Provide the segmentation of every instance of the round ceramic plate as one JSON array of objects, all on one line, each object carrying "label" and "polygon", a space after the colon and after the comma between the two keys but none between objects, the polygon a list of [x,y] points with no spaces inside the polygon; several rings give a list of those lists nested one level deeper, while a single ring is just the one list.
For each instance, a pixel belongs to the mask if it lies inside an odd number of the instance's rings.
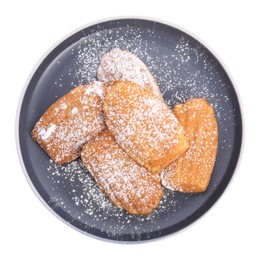
[{"label": "round ceramic plate", "polygon": [[[141,241],[153,239],[171,234],[184,228],[199,218],[213,205],[223,192],[228,184],[235,170],[240,153],[242,136],[242,123],[240,107],[235,89],[227,73],[219,61],[208,48],[192,36],[173,26],[159,22],[141,19],[118,19],[101,22],[87,27],[75,33],[64,40],[47,55],[35,71],[29,82],[23,95],[19,110],[17,129],[18,135],[18,148],[22,163],[29,181],[37,195],[50,210],[71,226],[87,234],[100,238],[119,241]],[[96,73],[101,57],[114,48],[127,49],[141,59],[147,66],[156,79],[166,102],[171,108],[177,103],[182,103],[191,98],[204,97],[212,104],[218,122],[219,132],[219,140],[217,157],[211,180],[208,188],[204,193],[190,194],[175,192],[165,189],[165,195],[160,204],[148,217],[130,215],[114,206],[102,193],[79,159],[69,164],[59,166],[54,164],[47,155],[31,137],[30,133],[37,121],[48,107],[60,97],[67,93],[76,86],[96,80]]]}]

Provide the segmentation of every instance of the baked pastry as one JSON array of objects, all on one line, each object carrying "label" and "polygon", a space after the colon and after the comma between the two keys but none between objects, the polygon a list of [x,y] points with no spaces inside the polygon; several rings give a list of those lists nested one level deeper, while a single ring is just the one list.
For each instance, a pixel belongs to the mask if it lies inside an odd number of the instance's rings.
[{"label": "baked pastry", "polygon": [[127,153],[131,157],[140,165],[144,167],[149,171],[153,173],[158,173],[185,152],[188,148],[188,142],[183,130],[177,119],[167,105],[158,98],[151,92],[146,89],[140,87],[135,83],[128,81],[115,81],[107,84],[104,91],[103,110],[107,127],[115,138],[117,142]]},{"label": "baked pastry", "polygon": [[97,72],[97,77],[99,81],[105,81],[124,80],[128,80],[134,82],[140,86],[149,90],[162,100],[163,98],[155,79],[146,66],[140,59],[128,51],[115,48],[109,52],[104,55],[101,60],[100,65]]},{"label": "baked pastry", "polygon": [[36,124],[32,132],[32,136],[57,164],[61,164],[70,162],[80,156],[81,149],[84,144],[100,132],[106,128],[101,107],[101,98],[103,94],[102,84],[99,82],[94,82],[84,86],[79,86],[75,88],[55,102],[53,105],[49,107]]},{"label": "baked pastry", "polygon": [[155,207],[157,207],[163,194],[159,175],[153,175],[144,168],[135,163],[118,145],[108,130],[105,130],[89,142],[83,146],[81,157],[84,164],[96,181],[99,187],[112,202],[116,206],[125,210],[130,214],[147,215],[151,213]]},{"label": "baked pastry", "polygon": [[188,151],[177,159],[171,165],[164,169],[161,173],[162,184],[167,188],[177,191],[186,192],[201,192],[205,191],[209,183],[215,162],[218,145],[218,128],[217,123],[212,106],[204,99],[200,98],[192,99],[183,104],[178,104],[174,107],[173,112],[176,116],[183,127],[190,144]]}]

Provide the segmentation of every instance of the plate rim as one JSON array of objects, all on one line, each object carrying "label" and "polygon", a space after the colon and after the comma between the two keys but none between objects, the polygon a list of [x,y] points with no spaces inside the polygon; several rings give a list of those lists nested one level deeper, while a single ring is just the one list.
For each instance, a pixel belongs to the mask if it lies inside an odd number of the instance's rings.
[{"label": "plate rim", "polygon": [[[234,79],[231,73],[219,55],[203,40],[192,32],[183,27],[172,22],[155,17],[141,16],[113,16],[92,21],[76,28],[62,37],[49,47],[40,57],[33,67],[27,78],[21,91],[16,111],[15,126],[15,138],[16,148],[20,164],[24,175],[33,192],[45,207],[55,216],[64,223],[83,234],[96,239],[108,242],[117,243],[141,243],[155,241],[159,239],[164,239],[177,234],[186,230],[199,221],[217,204],[224,195],[237,174],[241,161],[244,150],[245,135],[244,112],[241,97]],[[185,226],[180,228],[173,232],[169,232],[160,236],[156,234],[156,237],[152,238],[137,240],[124,240],[112,239],[108,237],[98,236],[83,230],[68,222],[55,211],[47,203],[42,197],[34,185],[26,169],[22,154],[20,143],[20,136],[19,131],[21,110],[26,92],[31,81],[36,72],[42,63],[52,51],[71,36],[92,26],[96,26],[100,24],[119,20],[142,20],[162,24],[185,33],[203,45],[210,52],[223,68],[223,69],[230,81],[236,95],[240,114],[241,124],[241,141],[237,161],[232,174],[227,183],[221,192],[218,192],[218,195],[207,209],[203,210],[195,220],[189,221]]]}]

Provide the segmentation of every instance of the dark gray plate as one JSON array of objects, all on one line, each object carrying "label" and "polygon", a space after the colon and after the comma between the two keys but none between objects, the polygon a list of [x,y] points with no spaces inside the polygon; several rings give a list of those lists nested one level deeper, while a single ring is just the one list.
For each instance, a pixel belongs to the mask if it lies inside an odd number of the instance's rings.
[{"label": "dark gray plate", "polygon": [[[152,239],[168,235],[186,227],[205,213],[216,201],[224,191],[232,176],[236,167],[240,152],[242,136],[242,123],[240,107],[234,87],[224,68],[216,57],[205,46],[188,34],[174,27],[158,22],[140,19],[120,19],[102,22],[88,27],[70,36],[51,51],[38,67],[29,82],[23,97],[20,109],[18,122],[19,152],[29,180],[37,194],[49,208],[68,224],[85,233],[97,237],[120,241],[139,241]],[[219,132],[219,139],[218,152],[214,170],[210,184],[206,192],[199,194],[186,194],[165,190],[165,196],[158,208],[148,217],[132,216],[113,206],[98,188],[89,174],[84,168],[80,160],[61,166],[54,165],[46,153],[32,140],[30,133],[36,122],[44,112],[53,102],[79,84],[86,84],[96,79],[96,70],[102,55],[116,47],[129,50],[143,60],[157,80],[167,104],[171,107],[178,102],[183,102],[190,98],[204,97],[213,105],[218,122]]]}]

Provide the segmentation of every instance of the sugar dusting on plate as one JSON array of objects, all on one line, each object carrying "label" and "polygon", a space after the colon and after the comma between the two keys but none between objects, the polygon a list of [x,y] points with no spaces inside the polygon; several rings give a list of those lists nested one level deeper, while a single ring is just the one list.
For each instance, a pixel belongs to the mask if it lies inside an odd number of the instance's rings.
[{"label": "sugar dusting on plate", "polygon": [[[127,233],[130,226],[134,231],[132,235],[137,239],[144,222],[149,223],[149,232],[160,228],[156,220],[159,218],[162,213],[166,214],[170,210],[177,210],[181,202],[174,198],[174,193],[167,190],[165,190],[165,195],[156,209],[148,216],[137,216],[129,214],[120,209],[115,207],[99,188],[90,173],[86,169],[80,159],[79,159],[68,164],[62,165],[54,164],[52,160],[49,160],[49,165],[47,169],[48,173],[47,178],[53,183],[52,187],[56,192],[62,189],[66,191],[67,195],[68,196],[64,197],[64,192],[61,192],[61,196],[56,196],[52,197],[50,202],[55,204],[55,207],[59,207],[69,214],[73,215],[73,221],[78,221],[94,227],[97,225],[103,229],[110,237],[116,237],[121,235]],[[113,219],[113,226],[111,226],[111,219]]]}]

